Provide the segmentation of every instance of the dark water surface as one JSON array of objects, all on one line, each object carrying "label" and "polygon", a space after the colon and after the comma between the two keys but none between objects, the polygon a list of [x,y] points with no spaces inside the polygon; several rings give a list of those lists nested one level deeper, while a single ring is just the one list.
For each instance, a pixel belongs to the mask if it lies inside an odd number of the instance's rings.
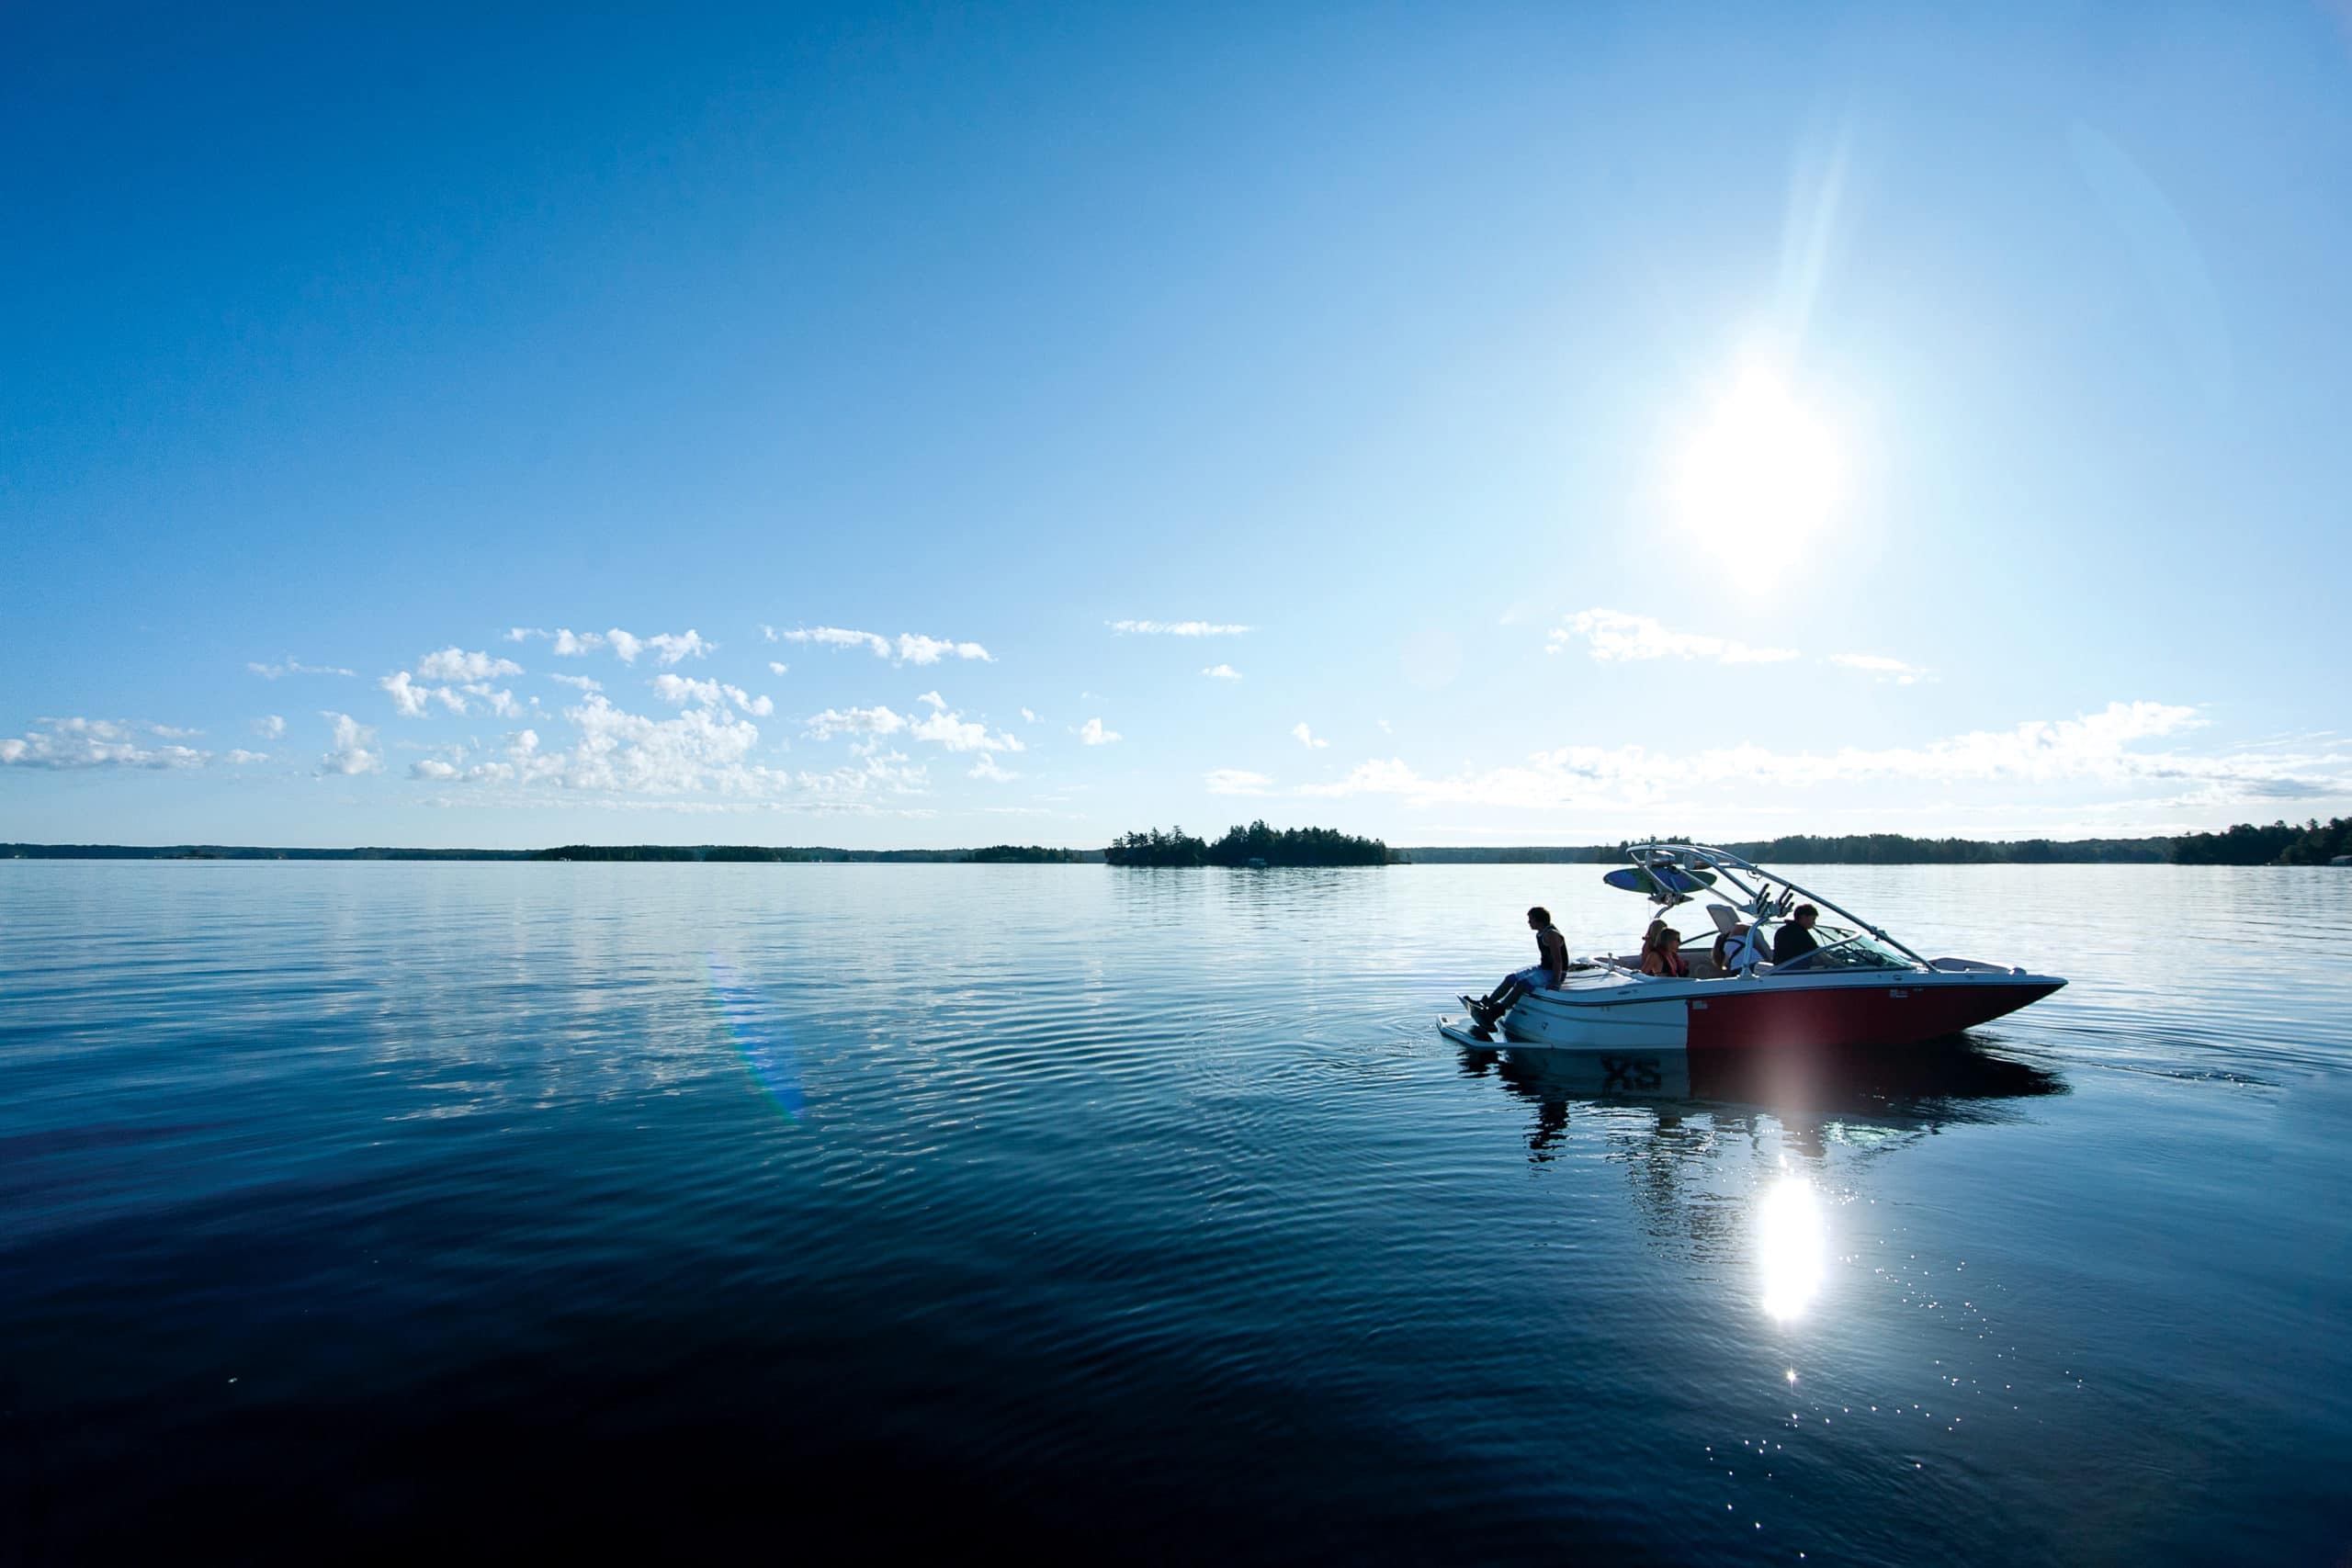
[{"label": "dark water surface", "polygon": [[1577,949],[1636,939],[1646,908],[1571,866],[1159,874],[1080,867],[0,863],[0,1559],[464,1555],[514,1548],[1027,1551],[1047,1556],[1866,1562],[2335,1562],[2352,1540],[2352,873],[2138,867],[1823,869],[1810,880],[1928,951],[2023,963],[2073,977],[2060,996],[1904,1066],[1696,1073],[1690,1099],[1653,1099],[1447,1045],[1432,1018],[1533,955],[1519,911],[1548,902]]}]

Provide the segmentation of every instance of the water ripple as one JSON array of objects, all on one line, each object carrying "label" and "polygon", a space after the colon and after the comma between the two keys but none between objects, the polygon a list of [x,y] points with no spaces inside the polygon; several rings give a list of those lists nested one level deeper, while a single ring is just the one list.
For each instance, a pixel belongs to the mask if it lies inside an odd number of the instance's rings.
[{"label": "water ripple", "polygon": [[[912,1494],[953,1500],[955,1543],[1118,1540],[1147,1556],[1529,1558],[1902,1560],[1925,1538],[1960,1558],[2312,1556],[2337,1517],[2300,1459],[2352,1446],[2340,1209],[2352,1035],[2352,876],[2149,867],[1853,868],[1817,878],[1929,951],[2034,963],[2075,984],[1958,1047],[1770,1077],[1695,1063],[1646,1089],[1442,1041],[1430,1020],[1527,956],[1518,909],[1546,902],[1580,949],[1631,942],[1647,911],[1577,867],[1408,867],[1382,872],[1122,874],[1097,867],[8,864],[0,876],[0,1333],[17,1431],[39,1451],[7,1500],[55,1556],[148,1556],[175,1519],[174,1551],[288,1556],[354,1529],[391,1551],[459,1513],[508,1540],[537,1495],[583,1499],[553,1529],[583,1540],[767,1539],[777,1519],[920,1536]],[[259,1473],[280,1478],[275,1535],[224,1502]],[[1791,1181],[1811,1195],[1795,1241],[1759,1219]],[[1796,1244],[1820,1275],[1798,1309],[1772,1249]],[[747,1051],[731,1006],[789,1045],[789,1057]]]}]

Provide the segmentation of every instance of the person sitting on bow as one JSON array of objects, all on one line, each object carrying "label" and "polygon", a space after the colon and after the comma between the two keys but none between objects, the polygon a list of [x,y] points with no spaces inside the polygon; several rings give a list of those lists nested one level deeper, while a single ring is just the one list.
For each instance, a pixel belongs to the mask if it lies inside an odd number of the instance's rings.
[{"label": "person sitting on bow", "polygon": [[1539,951],[1539,964],[1510,974],[1486,997],[1471,1002],[1473,1016],[1480,1028],[1490,1030],[1521,997],[1538,987],[1556,990],[1564,978],[1568,962],[1564,936],[1556,931],[1547,909],[1540,906],[1529,908],[1526,917],[1528,926],[1536,933]]}]

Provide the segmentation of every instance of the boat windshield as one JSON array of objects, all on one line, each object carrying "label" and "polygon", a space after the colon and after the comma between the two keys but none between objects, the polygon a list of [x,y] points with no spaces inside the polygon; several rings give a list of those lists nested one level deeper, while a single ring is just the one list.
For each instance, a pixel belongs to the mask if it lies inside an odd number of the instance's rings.
[{"label": "boat windshield", "polygon": [[1815,936],[1822,945],[1814,952],[1775,966],[1774,973],[1814,972],[1835,970],[1911,969],[1917,967],[1912,961],[1893,948],[1862,931],[1823,924],[1815,928]]}]

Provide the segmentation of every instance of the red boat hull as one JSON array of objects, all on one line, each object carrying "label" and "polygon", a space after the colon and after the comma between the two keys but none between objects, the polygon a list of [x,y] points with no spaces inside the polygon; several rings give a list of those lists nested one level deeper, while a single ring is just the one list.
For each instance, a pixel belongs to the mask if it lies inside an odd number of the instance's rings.
[{"label": "red boat hull", "polygon": [[1925,984],[1779,989],[1768,986],[1691,999],[1689,1004],[1687,1043],[1690,1050],[1763,1047],[1903,1045],[1951,1035],[2014,1011],[2059,989],[2064,981],[2036,979],[2014,983],[1951,985]]}]

